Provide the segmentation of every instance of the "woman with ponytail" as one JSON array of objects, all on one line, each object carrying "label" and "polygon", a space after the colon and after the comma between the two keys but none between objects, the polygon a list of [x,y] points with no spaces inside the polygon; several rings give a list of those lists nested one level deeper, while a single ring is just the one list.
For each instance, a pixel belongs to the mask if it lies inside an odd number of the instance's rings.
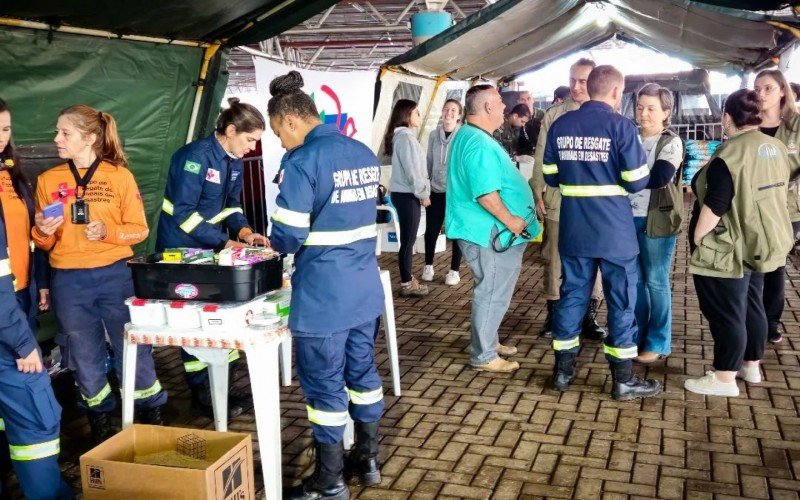
[{"label": "woman with ponytail", "polygon": [[[269,245],[267,238],[253,231],[244,214],[240,201],[243,188],[244,168],[242,158],[255,149],[266,127],[263,116],[254,106],[240,102],[238,98],[228,98],[228,108],[222,110],[217,120],[215,130],[209,135],[185,145],[175,152],[171,159],[156,241],[156,251],[183,247],[221,250],[230,246]],[[191,408],[194,413],[214,419],[206,364],[182,350],[186,379],[191,391]],[[252,404],[249,393],[229,387],[228,418],[233,418],[242,413],[244,406]],[[238,360],[238,351],[232,350],[228,359],[233,362]],[[234,380],[231,375],[229,385]]]},{"label": "woman with ponytail", "polygon": [[[26,498],[43,498],[64,499],[73,497],[69,487],[63,482],[58,464],[61,409],[53,394],[48,373],[43,367],[41,354],[35,339],[36,287],[33,281],[33,260],[30,249],[30,229],[33,223],[33,203],[29,186],[21,173],[11,138],[11,113],[5,102],[0,98],[0,417],[3,431],[0,436],[0,472],[4,477],[10,464],[15,469],[20,485]],[[46,305],[46,285],[44,285],[41,305]],[[44,269],[47,265],[39,265],[38,269]]]},{"label": "woman with ponytail", "polygon": [[[131,246],[145,240],[149,233],[141,196],[124,154],[113,116],[86,105],[73,105],[58,113],[55,142],[59,157],[68,161],[40,175],[37,185],[35,226],[32,233],[36,247],[49,252],[52,270],[51,295],[58,328],[57,340],[76,380],[95,440],[99,443],[114,434],[109,414],[116,408],[116,400],[107,381],[105,366],[106,357],[105,336],[107,332],[115,354],[117,376],[122,380],[122,356],[124,325],[131,319],[124,300],[134,295],[132,276],[125,263],[133,254]],[[161,408],[167,398],[156,376],[151,346],[139,346],[134,400],[141,422],[162,425]]]}]

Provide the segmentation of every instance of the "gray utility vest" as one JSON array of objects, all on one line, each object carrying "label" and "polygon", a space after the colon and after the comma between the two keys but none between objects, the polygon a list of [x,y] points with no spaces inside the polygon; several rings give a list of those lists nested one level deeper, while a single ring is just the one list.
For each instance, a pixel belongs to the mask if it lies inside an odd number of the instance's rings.
[{"label": "gray utility vest", "polygon": [[[787,255],[793,244],[793,236],[787,206],[787,188],[789,180],[789,172],[786,148],[783,143],[756,130],[749,130],[733,137],[718,148],[711,160],[718,157],[726,162],[733,181],[734,193],[731,209],[723,215],[715,229],[706,235],[692,254],[690,261],[690,273],[723,278],[742,278],[745,267],[758,272],[770,272],[785,264]],[[707,165],[698,172],[696,185],[698,201],[702,208],[707,191]]]},{"label": "gray utility vest", "polygon": [[[646,235],[652,238],[666,237],[674,235],[679,232],[684,219],[684,200],[682,170],[683,162],[677,166],[676,178],[665,186],[651,191],[647,215]],[[656,161],[664,146],[678,135],[665,128],[655,147],[654,157]]]}]

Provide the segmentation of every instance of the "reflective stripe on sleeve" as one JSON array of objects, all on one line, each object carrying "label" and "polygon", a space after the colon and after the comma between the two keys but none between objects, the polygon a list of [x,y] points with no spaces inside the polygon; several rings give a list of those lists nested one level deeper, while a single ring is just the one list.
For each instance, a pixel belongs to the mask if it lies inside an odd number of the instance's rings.
[{"label": "reflective stripe on sleeve", "polygon": [[208,220],[209,223],[213,224],[217,224],[221,222],[231,215],[235,213],[243,213],[243,209],[238,207],[230,207],[224,209],[219,213]]},{"label": "reflective stripe on sleeve", "polygon": [[383,388],[381,387],[370,391],[361,392],[350,389],[348,391],[350,402],[357,405],[368,405],[380,402],[383,398]]},{"label": "reflective stripe on sleeve", "polygon": [[42,443],[27,445],[9,445],[10,455],[10,459],[17,461],[27,461],[34,460],[56,455],[60,452],[60,439],[56,439]]},{"label": "reflective stripe on sleeve", "polygon": [[580,343],[579,337],[574,337],[573,339],[565,340],[559,340],[553,339],[553,346],[554,350],[559,351],[567,350],[579,347]]},{"label": "reflective stripe on sleeve", "polygon": [[162,202],[162,210],[169,215],[173,215],[174,209],[174,207],[171,201],[164,199]]},{"label": "reflective stripe on sleeve", "polygon": [[193,212],[179,227],[186,233],[191,233],[194,229],[204,221],[203,217],[197,212]]},{"label": "reflective stripe on sleeve", "polygon": [[349,244],[357,241],[377,237],[377,229],[375,224],[370,225],[351,230],[339,231],[311,231],[308,236],[304,244],[307,246],[337,246]]},{"label": "reflective stripe on sleeve", "polygon": [[308,213],[297,212],[280,207],[278,207],[272,216],[272,219],[277,222],[290,226],[301,228],[306,228],[310,227],[310,214]]},{"label": "reflective stripe on sleeve", "polygon": [[0,277],[8,276],[12,274],[10,259],[7,258],[5,259],[0,260]]},{"label": "reflective stripe on sleeve", "polygon": [[612,347],[604,344],[604,353],[609,355],[617,359],[632,359],[638,356],[638,350],[637,346],[635,346],[624,348]]},{"label": "reflective stripe on sleeve", "polygon": [[317,410],[309,406],[306,406],[309,421],[317,425],[334,427],[337,426],[342,426],[346,425],[348,417],[348,411],[333,412]]},{"label": "reflective stripe on sleeve", "polygon": [[98,392],[98,394],[92,397],[88,397],[82,394],[81,395],[84,400],[89,407],[97,406],[103,402],[103,400],[111,394],[111,387],[107,382],[104,387]]},{"label": "reflective stripe on sleeve", "polygon": [[0,431],[5,431],[5,423],[4,419],[0,418]]},{"label": "reflective stripe on sleeve", "polygon": [[542,166],[543,174],[548,175],[556,174],[558,173],[558,169],[557,164],[545,164]]},{"label": "reflective stripe on sleeve", "polygon": [[627,191],[619,185],[560,185],[559,188],[562,196],[573,197],[596,197],[619,196],[627,196]]},{"label": "reflective stripe on sleeve", "polygon": [[639,180],[649,175],[649,169],[646,163],[638,168],[633,170],[623,171],[621,174],[622,179],[627,182],[634,182]]}]

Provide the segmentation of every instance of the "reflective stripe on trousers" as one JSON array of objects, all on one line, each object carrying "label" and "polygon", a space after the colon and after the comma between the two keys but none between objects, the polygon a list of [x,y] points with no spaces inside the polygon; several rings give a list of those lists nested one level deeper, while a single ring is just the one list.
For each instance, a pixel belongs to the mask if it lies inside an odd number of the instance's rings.
[{"label": "reflective stripe on trousers", "polygon": [[[208,364],[202,361],[195,359],[196,360],[188,361],[184,362],[184,368],[187,373],[193,373],[201,371],[207,368]],[[240,357],[239,351],[235,349],[229,350],[228,363],[233,362],[239,359]]]}]

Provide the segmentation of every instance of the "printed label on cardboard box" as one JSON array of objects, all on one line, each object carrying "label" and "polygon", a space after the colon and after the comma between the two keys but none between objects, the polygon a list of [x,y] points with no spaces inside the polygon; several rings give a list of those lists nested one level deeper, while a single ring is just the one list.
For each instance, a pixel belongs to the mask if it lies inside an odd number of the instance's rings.
[{"label": "printed label on cardboard box", "polygon": [[226,462],[218,467],[214,473],[215,490],[216,490],[215,498],[227,500],[246,500],[253,497],[253,493],[249,487],[251,481],[248,475],[250,471],[247,465],[247,446],[242,446],[238,452]]},{"label": "printed label on cardboard box", "polygon": [[105,489],[105,477],[103,469],[104,468],[93,465],[88,465],[87,470],[88,484],[90,488],[101,489]]}]

